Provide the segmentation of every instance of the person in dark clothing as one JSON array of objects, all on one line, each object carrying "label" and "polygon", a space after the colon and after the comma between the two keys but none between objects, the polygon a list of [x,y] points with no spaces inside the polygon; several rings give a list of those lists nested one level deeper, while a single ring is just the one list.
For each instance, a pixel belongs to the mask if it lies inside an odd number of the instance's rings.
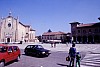
[{"label": "person in dark clothing", "polygon": [[56,42],[54,42],[54,48],[56,48]]},{"label": "person in dark clothing", "polygon": [[51,42],[51,47],[53,47],[53,42]]},{"label": "person in dark clothing", "polygon": [[80,62],[81,56],[79,52],[77,52],[76,55],[76,67],[80,67]]},{"label": "person in dark clothing", "polygon": [[75,58],[76,54],[75,56],[76,52],[75,43],[72,43],[72,47],[70,47],[69,52],[70,60],[71,58],[70,62],[69,66],[75,67],[74,66],[74,62]]}]

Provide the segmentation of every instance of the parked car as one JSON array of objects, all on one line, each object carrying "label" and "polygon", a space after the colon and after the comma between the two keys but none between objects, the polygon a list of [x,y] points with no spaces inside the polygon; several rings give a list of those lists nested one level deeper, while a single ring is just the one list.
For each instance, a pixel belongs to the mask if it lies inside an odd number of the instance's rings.
[{"label": "parked car", "polygon": [[40,45],[30,45],[26,46],[26,48],[24,50],[24,51],[26,55],[30,55],[40,57],[49,56],[51,54],[50,51],[50,50],[45,49]]},{"label": "parked car", "polygon": [[20,58],[20,48],[19,50],[18,46],[7,46],[7,43],[6,45],[4,44],[0,44],[0,67],[4,67],[6,63],[10,62],[14,60],[17,60],[17,62]]}]

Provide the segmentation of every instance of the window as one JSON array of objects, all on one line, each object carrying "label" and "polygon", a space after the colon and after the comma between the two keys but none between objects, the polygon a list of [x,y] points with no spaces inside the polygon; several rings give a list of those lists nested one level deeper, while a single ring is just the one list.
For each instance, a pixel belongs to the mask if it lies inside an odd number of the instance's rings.
[{"label": "window", "polygon": [[8,27],[11,27],[11,23],[8,23]]},{"label": "window", "polygon": [[90,28],[89,31],[90,32],[92,32]]},{"label": "window", "polygon": [[86,30],[83,30],[83,33],[86,33]]},{"label": "window", "polygon": [[33,48],[35,46],[31,45],[29,45],[25,48]]},{"label": "window", "polygon": [[46,38],[49,39],[49,37]]},{"label": "window", "polygon": [[78,30],[78,33],[80,33],[80,30]]},{"label": "window", "polygon": [[31,46],[27,46],[27,48],[31,48]]},{"label": "window", "polygon": [[14,51],[17,51],[18,50],[17,46],[13,46]]},{"label": "window", "polygon": [[52,40],[52,36],[50,36],[50,40]]},{"label": "window", "polygon": [[26,34],[28,34],[27,32]]},{"label": "window", "polygon": [[37,48],[44,48],[40,45],[38,45]]},{"label": "window", "polygon": [[98,29],[95,29],[96,34],[98,31]]},{"label": "window", "polygon": [[8,53],[9,51],[10,53],[14,51],[13,50],[12,47],[9,47],[8,49]]},{"label": "window", "polygon": [[7,47],[0,46],[0,52],[6,52],[7,51]]},{"label": "window", "polygon": [[35,47],[37,46],[33,45],[32,49],[37,48]]},{"label": "window", "polygon": [[72,30],[72,34],[75,34],[77,32],[73,31]]}]

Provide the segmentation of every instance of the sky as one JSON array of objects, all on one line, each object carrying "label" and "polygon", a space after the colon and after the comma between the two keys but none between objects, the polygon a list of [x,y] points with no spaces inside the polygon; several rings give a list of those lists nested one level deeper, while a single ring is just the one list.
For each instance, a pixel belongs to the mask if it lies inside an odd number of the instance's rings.
[{"label": "sky", "polygon": [[100,0],[0,0],[0,18],[3,17],[4,17],[4,18],[8,16],[10,11],[12,12],[12,16],[16,18],[18,15],[20,22],[21,22],[26,25],[31,25],[32,29],[36,30],[36,36],[41,35],[45,32],[47,32],[50,28],[52,32],[56,32],[61,31],[66,33],[71,32],[71,27],[69,23],[74,22],[78,22],[86,24],[87,23],[92,23],[99,22],[98,17],[100,17]]}]

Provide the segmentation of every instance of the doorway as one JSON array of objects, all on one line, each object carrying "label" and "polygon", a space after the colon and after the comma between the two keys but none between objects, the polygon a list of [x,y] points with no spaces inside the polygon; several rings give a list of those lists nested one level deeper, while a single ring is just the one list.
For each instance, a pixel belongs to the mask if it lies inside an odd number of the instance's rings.
[{"label": "doorway", "polygon": [[10,41],[10,38],[7,38],[7,43],[11,42]]}]

